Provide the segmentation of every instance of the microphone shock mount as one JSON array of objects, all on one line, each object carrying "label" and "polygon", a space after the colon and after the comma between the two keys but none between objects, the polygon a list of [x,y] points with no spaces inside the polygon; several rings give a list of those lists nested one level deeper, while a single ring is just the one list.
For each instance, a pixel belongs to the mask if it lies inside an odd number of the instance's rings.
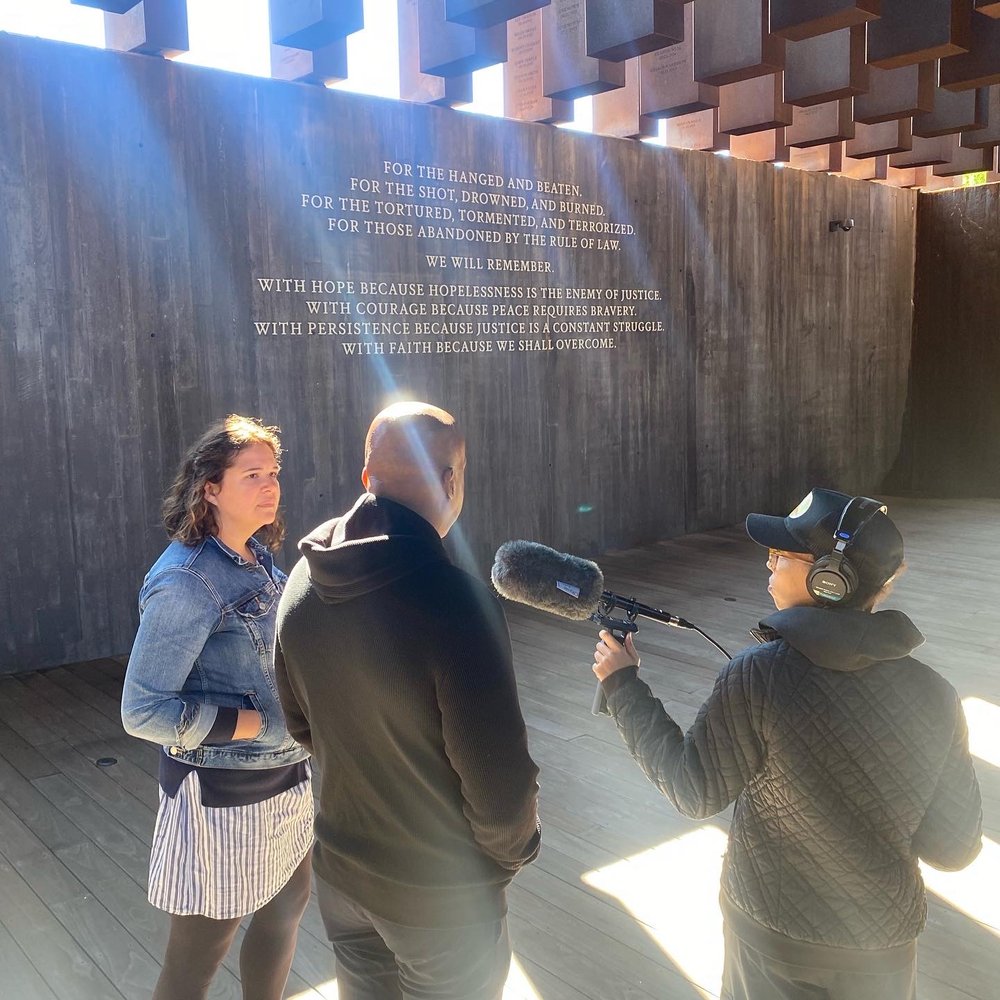
[{"label": "microphone shock mount", "polygon": [[[728,660],[730,656],[728,651],[694,624],[670,613],[641,603],[632,597],[627,598],[610,591],[604,591],[595,612],[591,615],[589,620],[610,631],[616,640],[623,644],[627,634],[638,632],[637,618],[643,618],[676,628],[697,632],[715,646]],[[610,715],[602,685],[599,681],[592,707],[592,715]],[[616,610],[624,613],[622,617],[615,617]]]}]

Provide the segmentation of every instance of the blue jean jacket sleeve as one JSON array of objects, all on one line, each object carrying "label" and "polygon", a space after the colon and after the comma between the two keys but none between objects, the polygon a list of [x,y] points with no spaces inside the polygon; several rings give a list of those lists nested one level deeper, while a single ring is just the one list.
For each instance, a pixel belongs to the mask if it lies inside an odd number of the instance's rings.
[{"label": "blue jean jacket sleeve", "polygon": [[179,746],[187,750],[198,747],[211,730],[218,712],[218,706],[183,700],[181,692],[206,642],[219,625],[222,617],[220,604],[214,593],[198,574],[181,567],[174,567],[160,573],[144,587],[140,597],[140,625],[128,663],[122,699],[122,720],[127,733],[163,746]]}]

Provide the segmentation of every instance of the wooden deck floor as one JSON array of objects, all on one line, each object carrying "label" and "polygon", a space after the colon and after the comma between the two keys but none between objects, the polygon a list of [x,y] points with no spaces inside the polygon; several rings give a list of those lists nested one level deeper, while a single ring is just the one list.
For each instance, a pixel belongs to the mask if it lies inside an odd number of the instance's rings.
[{"label": "wooden deck floor", "polygon": [[[592,629],[510,607],[520,688],[534,756],[541,767],[543,847],[539,860],[519,875],[509,895],[516,958],[507,997],[528,1000],[684,1000],[717,996],[721,956],[717,889],[727,818],[698,823],[678,817],[628,758],[610,721],[590,716]],[[145,901],[146,864],[156,802],[156,750],[123,735],[117,714],[123,667],[106,659],[75,667],[0,679],[0,999],[5,1000],[139,1000],[150,997],[165,939],[166,920]],[[966,701],[983,792],[987,841],[982,857],[965,874],[929,874],[930,919],[920,943],[920,995],[923,1000],[994,1000],[1000,993],[1000,677],[995,650],[1000,629],[1000,502],[899,501],[891,506],[907,538],[909,570],[889,605],[907,611],[929,638],[920,655],[952,681]],[[762,553],[736,530],[720,530],[608,556],[601,561],[609,586],[691,619],[732,650],[746,644],[746,628],[768,611]],[[639,634],[646,678],[683,724],[691,721],[723,660],[698,636],[649,625]],[[286,997],[336,997],[335,967],[313,902],[307,913]],[[239,998],[235,950],[213,989],[212,998]],[[110,757],[118,762],[102,768],[95,761]]]}]

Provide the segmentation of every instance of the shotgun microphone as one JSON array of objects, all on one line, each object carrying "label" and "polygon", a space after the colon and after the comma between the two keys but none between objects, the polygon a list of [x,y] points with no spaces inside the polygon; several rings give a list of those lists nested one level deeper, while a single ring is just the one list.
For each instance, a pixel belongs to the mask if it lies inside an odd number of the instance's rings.
[{"label": "shotgun microphone", "polygon": [[[555,550],[536,542],[518,540],[505,543],[497,550],[491,576],[496,591],[506,599],[572,620],[594,622],[610,631],[617,641],[624,643],[627,633],[637,631],[636,618],[643,618],[673,627],[697,632],[729,658],[729,653],[713,639],[692,623],[661,609],[655,608],[603,589],[604,583],[603,573],[594,562]],[[609,715],[602,687],[598,682],[592,712],[596,715]],[[624,612],[624,618],[613,617],[615,611]]]},{"label": "shotgun microphone", "polygon": [[518,603],[574,620],[588,620],[597,609],[603,594],[603,575],[596,563],[555,550],[536,542],[518,540],[505,543],[497,550],[491,576],[495,588],[503,597]]},{"label": "shotgun microphone", "polygon": [[[505,543],[497,550],[491,576],[495,589],[506,599],[573,620],[594,620],[603,598],[603,575],[597,563],[555,550],[536,542],[518,540]],[[592,709],[594,715],[609,715],[602,687],[598,682]],[[616,632],[616,637],[624,638],[623,634]]]}]

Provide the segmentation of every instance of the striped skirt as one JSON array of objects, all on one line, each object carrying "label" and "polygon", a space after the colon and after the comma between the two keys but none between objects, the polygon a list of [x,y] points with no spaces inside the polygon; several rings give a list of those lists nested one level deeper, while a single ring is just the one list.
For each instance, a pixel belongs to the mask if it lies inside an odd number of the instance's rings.
[{"label": "striped skirt", "polygon": [[187,774],[173,799],[160,790],[160,801],[151,850],[148,897],[153,906],[177,915],[201,915],[215,919],[242,917],[261,908],[282,889],[313,845],[314,807],[310,780],[256,804],[218,808],[202,806],[197,772]]}]

